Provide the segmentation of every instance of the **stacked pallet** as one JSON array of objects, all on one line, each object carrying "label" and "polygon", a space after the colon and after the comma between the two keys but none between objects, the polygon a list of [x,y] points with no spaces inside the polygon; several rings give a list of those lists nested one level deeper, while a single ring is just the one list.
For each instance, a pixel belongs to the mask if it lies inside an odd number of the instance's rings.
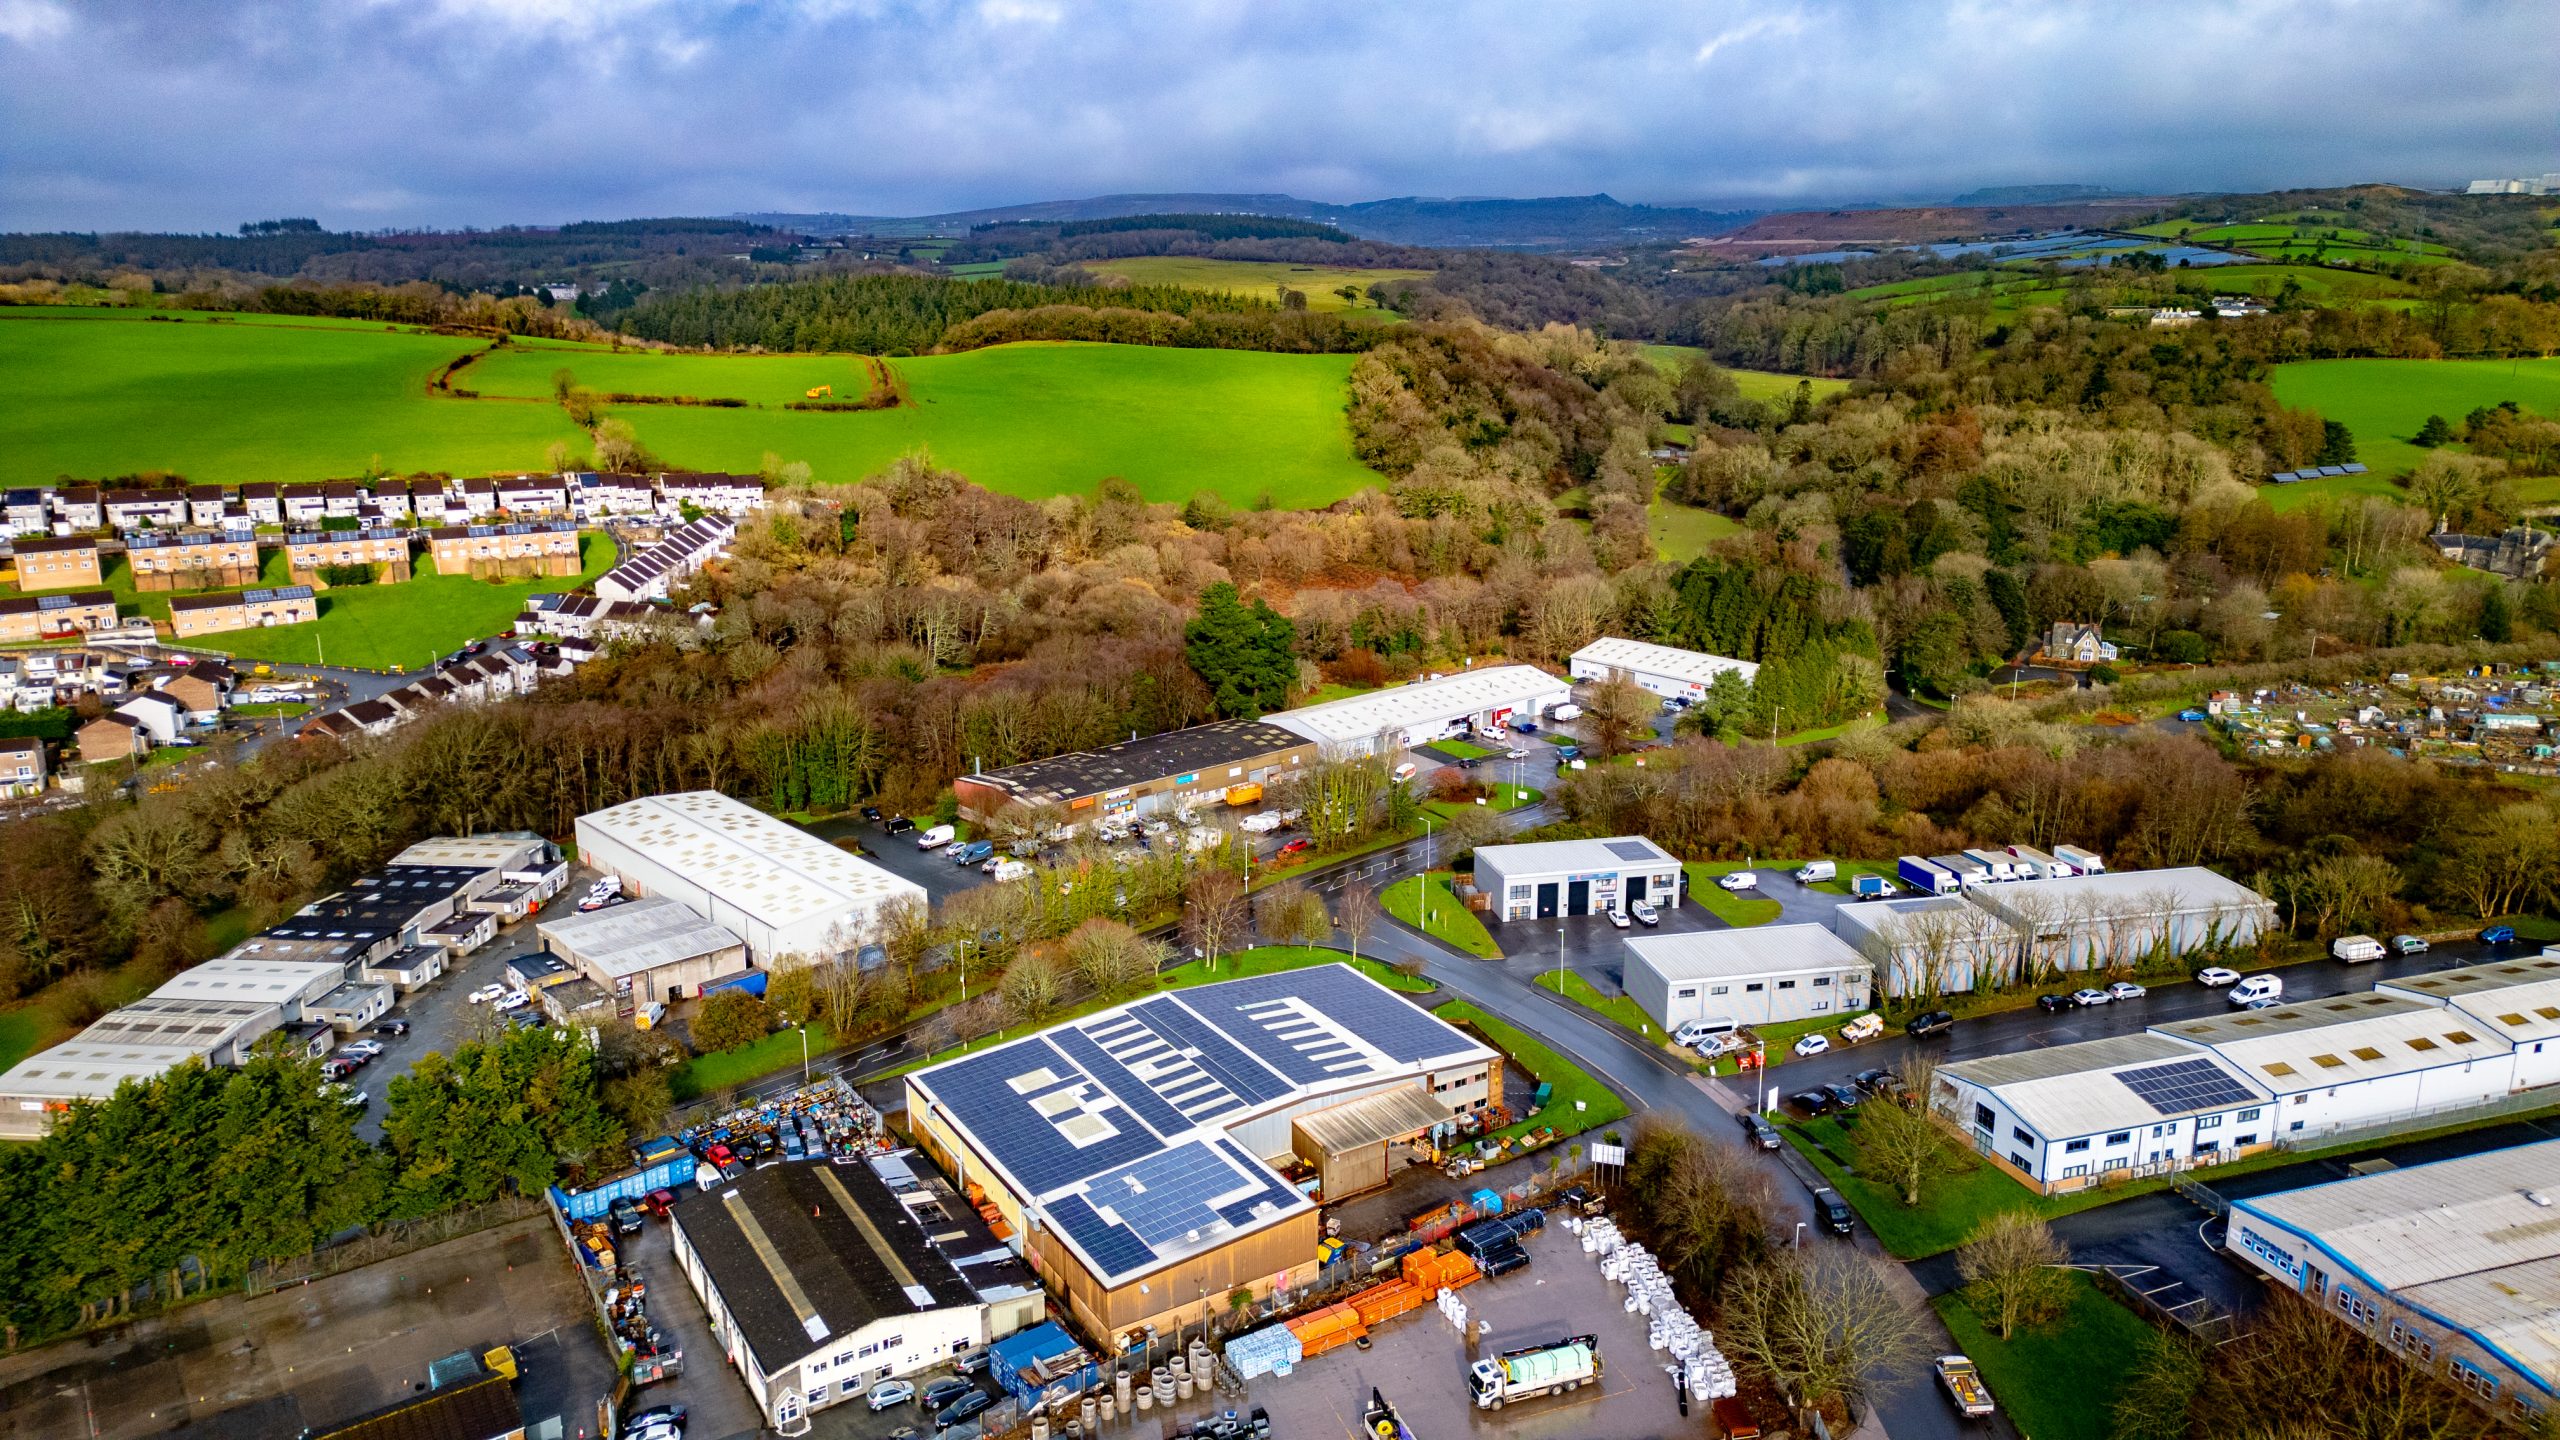
[{"label": "stacked pallet", "polygon": [[1267,1374],[1286,1375],[1305,1357],[1299,1340],[1287,1324],[1269,1326],[1238,1336],[1225,1346],[1225,1357],[1241,1378],[1250,1380]]},{"label": "stacked pallet", "polygon": [[1405,1281],[1418,1289],[1427,1298],[1444,1289],[1458,1289],[1481,1278],[1481,1273],[1470,1256],[1456,1251],[1442,1252],[1425,1249],[1409,1253],[1404,1257],[1402,1271]]},{"label": "stacked pallet", "polygon": [[1287,1328],[1297,1337],[1303,1358],[1310,1359],[1366,1336],[1367,1328],[1357,1310],[1348,1303],[1338,1303],[1289,1321]]}]

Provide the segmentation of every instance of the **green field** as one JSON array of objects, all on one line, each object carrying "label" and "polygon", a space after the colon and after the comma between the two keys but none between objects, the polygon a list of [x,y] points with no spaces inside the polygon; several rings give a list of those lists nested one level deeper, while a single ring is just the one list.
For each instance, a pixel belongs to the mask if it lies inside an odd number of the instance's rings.
[{"label": "green field", "polygon": [[[731,397],[774,407],[823,382],[859,396],[869,386],[858,363],[844,356],[665,356],[559,343],[515,344],[464,369],[460,384],[492,399],[432,397],[425,387],[435,370],[484,342],[386,327],[327,322],[234,324],[197,316],[157,323],[129,310],[0,310],[0,390],[14,401],[0,421],[0,484],[166,470],[196,481],[300,480],[361,474],[370,466],[467,474],[539,467],[554,440],[583,453],[587,439],[546,396],[559,368],[597,392]],[[1152,500],[1180,500],[1207,489],[1247,505],[1267,494],[1280,506],[1326,505],[1376,482],[1351,456],[1343,399],[1352,357],[1093,345],[1026,344],[896,362],[912,403],[887,412],[830,412],[626,405],[613,409],[671,467],[754,471],[768,452],[809,463],[821,482],[854,482],[919,446],[991,489],[1037,498],[1124,476]]]},{"label": "green field", "polygon": [[590,582],[612,566],[615,552],[611,541],[598,532],[581,536],[583,569],[580,575],[497,582],[433,574],[422,555],[418,574],[408,582],[321,591],[317,599],[321,617],[312,623],[202,636],[188,643],[250,659],[408,670],[430,664],[470,640],[507,631],[529,593],[569,591]]},{"label": "green field", "polygon": [[1703,554],[1712,541],[1743,532],[1745,526],[1718,512],[1658,498],[1648,509],[1648,529],[1658,557],[1666,562],[1683,563]]},{"label": "green field", "polygon": [[2427,452],[2408,442],[2431,413],[2458,425],[2468,410],[2512,400],[2543,415],[2560,415],[2560,358],[2509,360],[2431,360],[2363,359],[2304,361],[2277,366],[2271,379],[2276,396],[2284,405],[2314,407],[2326,418],[2344,422],[2355,434],[2358,457],[2375,475],[2343,478],[2284,487],[2270,498],[2281,504],[2302,504],[2313,494],[2373,488],[2352,482],[2391,476],[2413,468]]},{"label": "green field", "polygon": [[[1723,367],[1724,373],[1732,377],[1743,397],[1763,401],[1784,401],[1792,397],[1799,383],[1809,380],[1814,398],[1819,400],[1848,389],[1850,382],[1842,379]],[[1703,356],[1705,352],[1697,347],[1647,343],[1640,348],[1663,370],[1675,372],[1691,358]]]},{"label": "green field", "polygon": [[1959,1294],[1939,1295],[1931,1301],[1961,1351],[1975,1362],[1998,1404],[2021,1433],[2039,1440],[2106,1440],[2111,1433],[2111,1412],[2153,1331],[2147,1322],[2099,1290],[2088,1274],[2067,1273],[2067,1298],[2060,1314],[2039,1327],[2021,1327],[2012,1338],[2003,1342]]},{"label": "green field", "polygon": [[[1369,285],[1397,279],[1428,279],[1432,271],[1418,269],[1333,267],[1181,256],[1158,256],[1079,262],[1079,268],[1136,284],[1174,285],[1231,293],[1254,299],[1277,302],[1282,287],[1305,293],[1310,311],[1335,311],[1377,308],[1366,298]],[[1357,306],[1348,305],[1334,290],[1345,283],[1359,288],[1363,297]]]}]

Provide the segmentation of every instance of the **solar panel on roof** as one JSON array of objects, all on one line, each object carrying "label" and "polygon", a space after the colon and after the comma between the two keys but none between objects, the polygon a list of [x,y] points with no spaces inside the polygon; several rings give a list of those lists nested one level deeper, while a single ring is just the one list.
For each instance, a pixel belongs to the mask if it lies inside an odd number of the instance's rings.
[{"label": "solar panel on roof", "polygon": [[1657,857],[1653,847],[1645,842],[1633,840],[1605,841],[1606,847],[1612,855],[1621,860],[1636,862],[1650,861]]},{"label": "solar panel on roof", "polygon": [[1137,1003],[1131,1009],[1152,1029],[1182,1048],[1199,1051],[1192,1060],[1250,1104],[1259,1104],[1286,1096],[1292,1087],[1213,1027],[1170,999],[1160,998]]},{"label": "solar panel on roof", "polygon": [[2255,1097],[2210,1060],[2191,1059],[2120,1072],[2117,1078],[2153,1109],[2164,1116],[2246,1102]]},{"label": "solar panel on roof", "polygon": [[1095,1179],[1086,1189],[1086,1198],[1098,1206],[1107,1207],[1151,1246],[1178,1240],[1215,1223],[1214,1199],[1237,1188],[1242,1178],[1205,1145],[1188,1143]]},{"label": "solar panel on roof", "polygon": [[1085,1200],[1073,1195],[1061,1197],[1045,1206],[1049,1221],[1075,1241],[1102,1272],[1111,1275],[1123,1274],[1154,1259],[1156,1253],[1126,1227],[1113,1225],[1103,1220]]},{"label": "solar panel on roof", "polygon": [[[1190,1128],[1190,1121],[1080,1029],[1070,1024],[1052,1033],[1049,1039],[1071,1062],[1103,1085],[1159,1136],[1178,1134]],[[1026,1178],[1036,1188],[1046,1188]]]}]

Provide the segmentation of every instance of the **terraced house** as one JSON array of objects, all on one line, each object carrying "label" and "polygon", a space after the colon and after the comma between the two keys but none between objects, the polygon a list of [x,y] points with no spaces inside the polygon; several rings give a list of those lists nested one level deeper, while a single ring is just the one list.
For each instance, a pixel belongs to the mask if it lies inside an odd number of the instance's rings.
[{"label": "terraced house", "polygon": [[79,635],[114,629],[118,623],[114,597],[106,590],[57,594],[0,596],[0,642],[31,641]]},{"label": "terraced house", "polygon": [[578,529],[568,521],[503,525],[445,526],[425,532],[436,573],[486,579],[576,575],[581,569]]},{"label": "terraced house", "polygon": [[165,533],[154,532],[134,535],[127,540],[128,563],[136,589],[144,591],[221,588],[254,584],[259,574],[259,554],[253,535],[239,532],[220,533],[198,530]]},{"label": "terraced house", "polygon": [[36,592],[98,586],[103,583],[99,550],[96,541],[85,537],[19,540],[12,545],[19,591]]},{"label": "terraced house", "polygon": [[170,602],[172,634],[181,639],[208,633],[307,622],[318,619],[315,592],[306,584],[234,592],[174,597]]},{"label": "terraced house", "polygon": [[308,531],[293,533],[286,538],[290,571],[295,582],[307,585],[318,581],[324,568],[355,566],[379,566],[376,577],[380,583],[396,583],[412,578],[409,533],[401,530],[377,529],[353,531]]},{"label": "terraced house", "polygon": [[121,532],[129,532],[149,527],[177,527],[187,523],[189,511],[187,490],[173,487],[167,488],[109,490],[102,499],[107,524]]}]

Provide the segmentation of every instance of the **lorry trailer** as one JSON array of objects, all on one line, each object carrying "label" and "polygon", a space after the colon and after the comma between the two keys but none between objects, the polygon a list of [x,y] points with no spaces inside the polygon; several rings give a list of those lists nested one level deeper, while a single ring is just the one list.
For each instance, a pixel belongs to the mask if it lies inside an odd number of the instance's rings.
[{"label": "lorry trailer", "polygon": [[1510,1351],[1472,1366],[1469,1378],[1477,1409],[1498,1409],[1511,1402],[1576,1389],[1599,1380],[1602,1368],[1595,1335],[1583,1335],[1552,1343]]},{"label": "lorry trailer", "polygon": [[1927,859],[1916,856],[1903,856],[1898,860],[1897,873],[1902,880],[1923,893],[1944,895],[1956,893],[1961,887],[1957,876]]}]

